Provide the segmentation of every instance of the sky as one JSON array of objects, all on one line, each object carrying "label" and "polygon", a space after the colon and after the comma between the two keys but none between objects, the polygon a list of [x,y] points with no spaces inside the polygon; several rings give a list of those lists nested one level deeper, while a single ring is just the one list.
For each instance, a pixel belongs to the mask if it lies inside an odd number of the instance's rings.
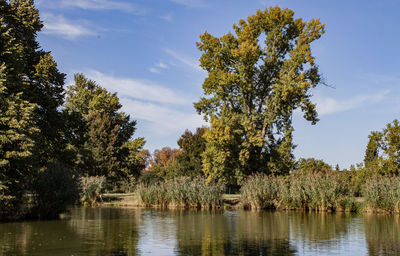
[{"label": "sky", "polygon": [[297,159],[301,157],[312,157],[323,160],[334,166],[338,163],[341,169],[362,162],[370,131],[382,130],[386,124],[400,117],[400,63],[398,15],[400,2],[396,0],[372,1],[368,0],[358,1],[283,0],[279,1],[269,0],[63,0],[35,0],[45,27],[38,35],[38,39],[44,50],[51,51],[61,71],[67,74],[66,85],[72,84],[74,73],[82,73],[110,91],[117,93],[123,105],[122,110],[138,121],[135,137],[145,137],[147,142],[145,147],[151,151],[165,146],[178,147],[176,141],[186,129],[192,130],[206,124],[192,106],[202,95],[202,84],[207,74],[199,66],[200,51],[195,47],[200,35],[206,31],[215,36],[221,36],[231,31],[234,23],[270,6],[278,6],[292,9],[297,17],[307,21],[318,17],[325,26],[326,32],[321,39],[312,44],[312,50],[325,81],[330,87],[321,85],[313,90],[313,100],[317,105],[320,121],[313,126],[296,113],[294,117],[294,142],[297,146],[294,152]]}]

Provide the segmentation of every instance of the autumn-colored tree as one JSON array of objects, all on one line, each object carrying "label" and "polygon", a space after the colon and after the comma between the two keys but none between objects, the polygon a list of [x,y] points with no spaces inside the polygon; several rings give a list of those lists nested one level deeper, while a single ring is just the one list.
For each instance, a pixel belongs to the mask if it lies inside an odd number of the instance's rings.
[{"label": "autumn-colored tree", "polygon": [[154,152],[152,157],[149,162],[150,163],[150,167],[149,171],[151,171],[155,173],[160,177],[164,179],[169,179],[174,177],[177,176],[177,171],[178,167],[177,158],[181,153],[181,150],[177,149],[172,149],[169,147],[163,147],[161,150],[157,149]]},{"label": "autumn-colored tree", "polygon": [[235,34],[229,33],[217,38],[206,32],[200,36],[200,42],[196,44],[203,53],[200,59],[201,67],[209,73],[203,84],[205,97],[195,104],[196,110],[211,122],[211,128],[206,134],[207,144],[203,159],[203,170],[209,181],[214,179],[235,184],[241,183],[243,179],[252,173],[259,172],[280,174],[289,172],[294,164],[292,136],[293,132],[292,121],[293,110],[301,110],[304,114],[304,118],[314,124],[318,121],[315,104],[311,100],[311,90],[322,81],[319,70],[311,51],[311,43],[320,38],[324,31],[324,26],[318,19],[305,22],[301,18],[295,19],[293,10],[272,7],[263,11],[257,11],[256,15],[248,17],[247,21],[241,20],[233,27]]}]

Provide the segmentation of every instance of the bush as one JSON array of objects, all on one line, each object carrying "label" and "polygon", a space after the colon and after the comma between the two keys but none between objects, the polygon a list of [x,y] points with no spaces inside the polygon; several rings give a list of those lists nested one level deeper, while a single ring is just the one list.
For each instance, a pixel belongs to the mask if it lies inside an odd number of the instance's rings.
[{"label": "bush", "polygon": [[146,206],[172,207],[193,208],[214,208],[220,206],[222,201],[222,195],[225,189],[223,185],[219,184],[207,184],[203,178],[198,178],[192,179],[188,177],[180,177],[170,180],[150,185],[142,184],[138,185],[136,192],[141,203]]},{"label": "bush", "polygon": [[67,208],[76,202],[79,196],[79,183],[77,177],[72,173],[73,172],[61,163],[54,162],[49,164],[47,168],[38,175],[38,178],[34,185],[34,202],[35,200],[34,214],[37,214],[39,218],[54,218],[59,216],[59,214],[65,212]]},{"label": "bush", "polygon": [[106,178],[103,176],[87,176],[85,177],[81,177],[80,180],[80,186],[81,190],[80,199],[81,203],[85,205],[94,206],[101,197],[104,187]]},{"label": "bush", "polygon": [[365,206],[367,211],[380,211],[393,212],[400,213],[400,177],[396,176],[376,176],[367,180],[362,189],[362,193],[365,198]]}]

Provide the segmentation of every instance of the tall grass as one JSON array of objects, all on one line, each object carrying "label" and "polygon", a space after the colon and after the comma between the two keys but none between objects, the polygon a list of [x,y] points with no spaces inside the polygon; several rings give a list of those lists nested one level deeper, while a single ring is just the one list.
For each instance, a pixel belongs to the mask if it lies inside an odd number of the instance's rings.
[{"label": "tall grass", "polygon": [[167,208],[169,207],[190,208],[215,208],[221,206],[222,200],[222,195],[225,189],[223,185],[219,184],[206,184],[205,180],[201,178],[192,179],[188,177],[181,177],[154,184],[144,185],[146,184],[139,184],[136,190],[140,203],[145,206],[155,206]]},{"label": "tall grass", "polygon": [[376,176],[367,180],[362,189],[362,193],[365,199],[365,210],[375,212],[383,212],[400,213],[400,177],[398,176],[387,177],[383,176]]},{"label": "tall grass", "polygon": [[339,172],[309,173],[301,172],[296,172],[286,176],[275,177],[260,174],[250,177],[241,189],[241,197],[242,203],[245,208],[258,209],[295,209],[324,211],[355,211],[353,198],[350,189],[349,183],[344,180]]}]

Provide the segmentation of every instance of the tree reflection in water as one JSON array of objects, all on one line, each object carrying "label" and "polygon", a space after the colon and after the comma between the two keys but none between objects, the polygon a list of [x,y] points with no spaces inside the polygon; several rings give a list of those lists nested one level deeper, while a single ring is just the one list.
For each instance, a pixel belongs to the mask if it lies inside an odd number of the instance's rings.
[{"label": "tree reflection in water", "polygon": [[80,208],[72,209],[71,218],[62,220],[6,223],[0,223],[0,256],[45,255],[110,255],[117,256],[146,254],[161,255],[312,255],[348,254],[355,252],[373,255],[400,255],[400,215],[358,215],[335,213],[318,213],[267,211],[256,212],[244,211],[220,211],[172,210],[168,211],[144,209],[110,208]]}]

